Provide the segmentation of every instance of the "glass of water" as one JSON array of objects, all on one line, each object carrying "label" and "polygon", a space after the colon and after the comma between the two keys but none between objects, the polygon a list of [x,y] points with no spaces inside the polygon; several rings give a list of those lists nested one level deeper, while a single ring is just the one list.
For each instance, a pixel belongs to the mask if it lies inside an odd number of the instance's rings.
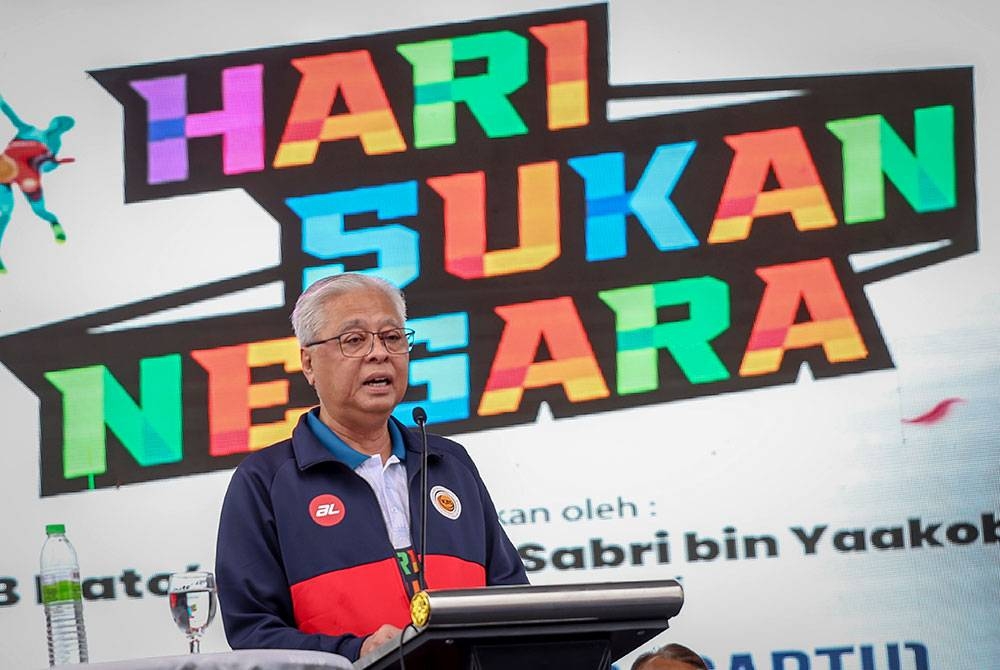
[{"label": "glass of water", "polygon": [[190,653],[200,653],[200,637],[214,618],[217,608],[216,581],[212,572],[195,572],[173,573],[169,579],[168,594],[171,613],[176,624],[188,637]]}]

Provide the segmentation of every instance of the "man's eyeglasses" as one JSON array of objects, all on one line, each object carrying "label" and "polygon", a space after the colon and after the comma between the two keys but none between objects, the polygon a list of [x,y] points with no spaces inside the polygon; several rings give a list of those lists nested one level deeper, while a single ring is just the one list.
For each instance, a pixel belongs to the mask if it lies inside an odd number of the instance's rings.
[{"label": "man's eyeglasses", "polygon": [[360,330],[350,331],[305,345],[306,347],[310,347],[326,343],[335,340],[339,342],[342,354],[346,357],[361,358],[370,354],[373,350],[376,336],[382,341],[383,346],[388,353],[398,355],[408,353],[412,348],[415,332],[411,329],[395,328],[377,332]]}]

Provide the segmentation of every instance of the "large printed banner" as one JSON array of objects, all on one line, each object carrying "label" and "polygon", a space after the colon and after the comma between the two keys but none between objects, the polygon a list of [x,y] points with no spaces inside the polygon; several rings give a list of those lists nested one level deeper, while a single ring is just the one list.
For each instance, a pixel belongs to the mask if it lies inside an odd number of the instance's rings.
[{"label": "large printed banner", "polygon": [[[627,83],[613,83],[612,56],[634,55],[641,35],[667,28],[658,3],[625,2],[527,12],[468,22],[399,18],[404,31],[335,30],[318,41],[276,41],[273,25],[234,42],[265,47],[221,53],[172,24],[170,58],[85,58],[89,99],[60,101],[70,120],[29,126],[23,92],[0,90],[2,110],[18,134],[0,159],[0,239],[9,220],[0,293],[38,260],[71,306],[104,273],[135,291],[27,328],[0,327],[0,400],[4,412],[5,486],[13,501],[0,517],[0,667],[43,667],[44,637],[35,576],[43,524],[66,521],[81,558],[93,661],[180,652],[163,599],[168,572],[212,563],[218,509],[230,472],[245,455],[283,438],[316,397],[304,380],[288,317],[296,297],[315,280],[347,270],[377,275],[404,289],[416,340],[401,421],[423,406],[432,428],[468,446],[534,584],[679,578],[686,591],[686,606],[658,642],[683,641],[704,654],[715,670],[944,670],[1000,667],[1000,441],[997,437],[1000,307],[996,268],[995,146],[985,146],[982,67],[917,65],[888,71],[872,56],[869,67],[793,76],[750,78],[666,82],[656,63],[678,57],[672,45],[648,41]],[[117,215],[151,256],[192,211],[201,229],[237,232],[190,237],[190,255],[175,255],[176,282],[119,271],[119,246],[95,244],[83,253],[87,274],[56,266],[54,253],[20,258],[10,239],[30,217],[43,220],[68,251]],[[264,237],[233,224],[253,210],[274,227],[273,266],[186,283],[191,267],[249,256]],[[818,50],[846,47],[817,28],[809,11],[785,8],[789,34],[812,31]],[[316,25],[361,25],[338,8],[312,8]],[[83,76],[73,57],[61,59],[62,83]],[[138,15],[128,2],[96,34]],[[13,313],[44,295],[44,273]],[[893,10],[865,5],[866,21],[887,21]],[[256,16],[246,4],[221,1],[230,16]],[[216,621],[205,648],[226,648]],[[69,193],[67,175],[91,186]],[[247,209],[219,209],[248,196]],[[20,189],[29,207],[6,198]]]},{"label": "large printed banner", "polygon": [[[279,268],[4,338],[0,346],[12,369],[41,399],[43,496],[233,467],[244,454],[284,438],[314,397],[303,378],[286,317],[297,295],[312,281],[347,269],[378,275],[406,289],[418,345],[411,364],[411,395],[397,412],[404,422],[420,403],[440,432],[466,432],[533,421],[543,400],[560,417],[792,383],[803,360],[819,378],[890,368],[893,362],[864,288],[868,283],[977,250],[970,70],[944,70],[697,85],[693,91],[776,90],[783,95],[766,104],[613,122],[608,120],[606,9],[591,7],[102,71],[93,74],[125,107],[125,199],[139,201],[242,187],[281,224],[282,261]],[[121,322],[275,280],[284,286],[285,304],[278,309],[147,327],[115,328]],[[903,260],[858,266],[853,255],[922,244]],[[664,93],[656,85],[625,90],[632,97]]]}]

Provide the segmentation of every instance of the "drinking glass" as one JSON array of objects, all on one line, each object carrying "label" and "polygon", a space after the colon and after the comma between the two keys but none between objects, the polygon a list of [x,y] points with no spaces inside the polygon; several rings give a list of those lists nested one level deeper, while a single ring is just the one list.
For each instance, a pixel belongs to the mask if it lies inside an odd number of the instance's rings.
[{"label": "drinking glass", "polygon": [[201,571],[195,572],[173,573],[169,579],[168,594],[170,607],[173,618],[180,630],[188,637],[190,654],[200,653],[200,637],[214,618],[217,607],[217,595],[214,575],[210,572]]}]

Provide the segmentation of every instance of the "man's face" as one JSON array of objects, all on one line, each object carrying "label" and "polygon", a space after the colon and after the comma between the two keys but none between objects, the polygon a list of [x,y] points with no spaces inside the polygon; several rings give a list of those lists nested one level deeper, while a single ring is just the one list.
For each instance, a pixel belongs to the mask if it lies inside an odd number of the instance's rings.
[{"label": "man's face", "polygon": [[[301,350],[303,371],[307,379],[316,389],[320,401],[322,418],[331,418],[345,428],[361,430],[385,421],[402,399],[406,391],[409,356],[405,354],[389,355],[379,337],[375,337],[373,351],[361,358],[344,357],[338,339]],[[327,299],[324,305],[325,321],[316,338],[322,340],[351,331],[365,331],[380,332],[388,329],[405,327],[390,298],[377,289],[360,289]]]}]

